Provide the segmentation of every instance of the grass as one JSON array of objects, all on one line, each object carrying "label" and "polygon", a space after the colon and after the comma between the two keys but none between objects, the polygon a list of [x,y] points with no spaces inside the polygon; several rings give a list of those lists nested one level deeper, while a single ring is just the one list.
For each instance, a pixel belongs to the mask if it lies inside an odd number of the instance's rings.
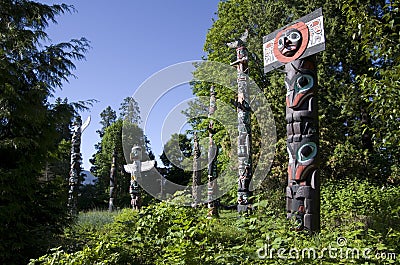
[{"label": "grass", "polygon": [[108,224],[114,222],[114,217],[120,213],[116,211],[112,212],[99,210],[92,210],[87,212],[81,213],[79,214],[75,225],[82,228],[89,227],[93,230],[99,230],[104,227],[105,224]]}]

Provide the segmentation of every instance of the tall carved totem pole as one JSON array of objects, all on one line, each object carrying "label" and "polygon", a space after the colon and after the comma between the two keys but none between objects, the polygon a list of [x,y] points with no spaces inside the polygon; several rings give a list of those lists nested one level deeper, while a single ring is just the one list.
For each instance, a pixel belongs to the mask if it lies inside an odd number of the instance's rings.
[{"label": "tall carved totem pole", "polygon": [[218,189],[217,182],[217,160],[218,148],[213,140],[213,136],[215,132],[214,127],[214,123],[212,119],[211,119],[216,109],[216,94],[212,85],[210,91],[210,101],[208,117],[210,119],[208,128],[209,134],[209,139],[208,162],[208,188],[207,193],[208,209],[209,209],[207,217],[211,218],[213,216],[218,216],[218,207],[216,199],[217,189]]},{"label": "tall carved totem pole", "polygon": [[318,173],[319,139],[317,98],[317,72],[315,54],[325,49],[322,9],[321,8],[264,37],[263,41],[264,61],[264,72],[266,73],[284,64],[286,76],[285,81],[286,91],[287,148],[289,157],[288,170],[288,185],[286,189],[286,201],[287,217],[296,220],[296,231],[305,229],[311,232],[318,232],[320,228],[320,183]]},{"label": "tall carved totem pole", "polygon": [[117,177],[117,171],[116,160],[117,154],[115,150],[114,151],[112,157],[112,163],[110,173],[110,189],[109,196],[110,194],[109,203],[109,211],[112,212],[115,208],[114,203],[116,195]]},{"label": "tall carved totem pole", "polygon": [[200,197],[201,195],[199,189],[199,187],[201,183],[201,172],[200,157],[201,153],[199,145],[198,138],[196,133],[194,133],[194,138],[193,159],[193,165],[192,186],[192,194],[194,201],[192,205],[193,207],[197,207],[200,201]]},{"label": "tall carved totem pole", "polygon": [[131,177],[129,189],[129,193],[131,197],[131,205],[134,210],[139,210],[141,206],[141,199],[140,188],[138,184],[138,179],[141,178],[141,168],[142,150],[140,146],[133,146],[130,155],[131,164],[124,165],[124,167],[125,171],[131,174]]},{"label": "tall carved totem pole", "polygon": [[131,178],[130,182],[129,191],[131,198],[131,205],[134,210],[140,210],[142,200],[141,195],[141,190],[139,184],[142,177],[141,173],[151,170],[155,166],[155,161],[153,160],[141,162],[142,158],[142,149],[139,145],[134,145],[131,150],[130,156],[129,158],[131,163],[123,166],[125,171],[131,174]]},{"label": "tall carved totem pole", "polygon": [[82,121],[80,116],[77,116],[75,120],[72,134],[71,145],[71,166],[69,176],[69,186],[68,205],[69,211],[71,215],[76,215],[78,212],[77,205],[78,189],[80,182],[81,170],[81,166],[82,158],[80,150],[81,142],[81,137],[82,133],[90,123],[90,115],[82,126]]},{"label": "tall carved totem pole", "polygon": [[250,187],[250,183],[252,176],[251,145],[251,136],[250,113],[251,111],[249,103],[248,78],[249,69],[248,68],[248,51],[245,45],[248,35],[248,30],[237,40],[226,45],[231,48],[236,48],[237,60],[229,65],[237,67],[237,78],[238,88],[237,99],[234,103],[237,109],[238,117],[238,148],[237,152],[238,156],[238,200],[237,198],[238,206],[238,212],[246,212],[250,203],[248,198],[251,196]]}]

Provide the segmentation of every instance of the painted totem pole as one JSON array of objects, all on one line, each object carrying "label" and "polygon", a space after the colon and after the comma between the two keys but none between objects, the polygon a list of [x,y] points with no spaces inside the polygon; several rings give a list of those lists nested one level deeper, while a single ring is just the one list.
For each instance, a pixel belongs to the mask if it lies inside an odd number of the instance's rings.
[{"label": "painted totem pole", "polygon": [[131,177],[129,189],[129,193],[131,197],[131,205],[134,210],[139,210],[141,206],[141,199],[140,188],[138,184],[138,180],[141,176],[141,168],[142,150],[140,146],[133,146],[130,155],[130,159],[132,163],[124,166],[126,172],[130,173]]},{"label": "painted totem pole", "polygon": [[286,201],[287,217],[296,219],[296,230],[306,230],[317,233],[320,229],[320,185],[318,173],[319,136],[317,99],[316,95],[317,89],[317,74],[315,54],[325,49],[322,9],[318,9],[312,13],[264,37],[263,41],[264,59],[264,73],[284,64],[286,73],[285,84],[287,90],[286,99],[287,147],[289,157],[288,170],[288,185],[286,189]]},{"label": "painted totem pole", "polygon": [[139,210],[141,206],[141,190],[139,186],[139,182],[140,182],[142,177],[141,172],[149,171],[153,168],[155,164],[154,160],[149,161],[141,162],[142,158],[142,148],[136,145],[132,147],[129,159],[130,159],[131,164],[124,165],[125,171],[131,174],[131,177],[129,189],[129,193],[131,197],[131,205],[134,210]]},{"label": "painted totem pole", "polygon": [[75,120],[73,130],[71,142],[72,147],[71,148],[71,165],[69,177],[69,184],[68,207],[71,215],[76,215],[78,212],[77,206],[78,188],[80,183],[81,169],[81,164],[82,158],[80,150],[81,142],[81,137],[82,133],[90,123],[90,115],[82,126],[82,121],[80,116],[77,116]]},{"label": "painted totem pole", "polygon": [[201,179],[200,160],[200,156],[201,154],[199,145],[197,135],[198,134],[194,133],[194,139],[193,160],[193,165],[192,186],[192,194],[194,201],[192,205],[192,207],[197,207],[200,201],[200,197],[201,195],[199,191],[199,187],[201,183]]},{"label": "painted totem pole", "polygon": [[217,185],[217,159],[218,149],[216,145],[213,140],[213,136],[215,132],[214,127],[214,123],[211,118],[216,110],[216,94],[212,85],[210,91],[210,101],[208,117],[210,119],[208,128],[209,136],[208,164],[208,186],[207,194],[208,208],[209,210],[207,216],[209,219],[213,216],[218,216],[218,208],[217,202],[215,198],[217,193],[218,186]]},{"label": "painted totem pole", "polygon": [[248,86],[248,75],[249,71],[248,66],[248,51],[245,45],[248,34],[248,30],[237,40],[226,45],[231,48],[236,48],[237,60],[229,64],[237,68],[238,98],[234,103],[237,109],[238,117],[238,130],[239,134],[238,139],[238,197],[238,212],[246,212],[250,204],[249,199],[251,195],[250,188],[250,183],[252,176],[251,145],[250,106]]},{"label": "painted totem pole", "polygon": [[116,195],[116,190],[117,182],[116,184],[117,178],[117,171],[116,160],[117,154],[115,150],[114,151],[112,157],[112,163],[110,173],[110,190],[109,207],[109,211],[112,212],[115,208],[114,203]]}]

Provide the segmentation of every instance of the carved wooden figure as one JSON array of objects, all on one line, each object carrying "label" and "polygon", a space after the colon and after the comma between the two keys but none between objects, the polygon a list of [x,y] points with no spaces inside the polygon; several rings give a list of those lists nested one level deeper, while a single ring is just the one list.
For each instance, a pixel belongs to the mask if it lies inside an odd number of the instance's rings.
[{"label": "carved wooden figure", "polygon": [[312,13],[264,37],[264,72],[266,73],[284,64],[286,73],[285,84],[287,92],[286,99],[287,147],[289,157],[288,170],[288,184],[286,190],[286,200],[287,216],[296,220],[296,231],[305,229],[311,232],[316,232],[320,230],[320,188],[318,172],[319,137],[318,123],[317,84],[317,74],[315,53],[324,50],[325,44],[322,10],[318,9]]},{"label": "carved wooden figure", "polygon": [[82,126],[82,121],[80,116],[77,116],[75,120],[73,130],[71,142],[71,165],[69,177],[69,184],[68,207],[71,215],[75,215],[78,213],[77,204],[78,192],[78,188],[80,184],[81,170],[81,166],[82,158],[80,150],[81,142],[81,137],[82,133],[90,123],[90,115],[87,119]]},{"label": "carved wooden figure", "polygon": [[[208,207],[209,211],[208,212],[207,217],[211,218],[213,216],[218,216],[218,201],[216,201],[216,196],[218,187],[217,184],[217,160],[218,148],[213,139],[213,136],[215,132],[214,127],[214,123],[212,119],[210,119],[208,128],[209,134],[209,139],[208,162],[208,186],[207,195]],[[216,109],[216,94],[213,85],[210,89],[210,102],[209,109],[208,118],[212,118],[213,115]]]},{"label": "carved wooden figure", "polygon": [[237,61],[231,63],[231,66],[235,66],[237,69],[237,80],[238,88],[237,99],[234,103],[237,109],[238,117],[238,130],[239,134],[238,139],[238,148],[237,152],[238,156],[238,212],[247,212],[248,208],[250,204],[249,199],[251,195],[250,188],[250,183],[252,176],[251,145],[250,106],[248,86],[248,75],[249,71],[248,66],[248,51],[245,45],[248,34],[248,30],[237,40],[226,45],[231,48],[236,48]]},{"label": "carved wooden figure", "polygon": [[193,207],[197,207],[200,201],[200,196],[201,196],[200,192],[199,187],[201,184],[201,172],[200,157],[201,153],[198,140],[197,135],[198,134],[194,133],[194,139],[193,160],[193,165],[192,186],[192,193],[193,199],[194,201],[192,205]]},{"label": "carved wooden figure", "polygon": [[150,170],[155,166],[155,161],[153,160],[141,162],[142,158],[142,149],[139,145],[134,145],[131,150],[130,156],[129,158],[131,163],[123,166],[125,171],[131,174],[131,177],[129,189],[129,193],[131,197],[131,205],[133,210],[139,210],[141,206],[142,201],[141,194],[141,190],[139,184],[142,177],[141,172],[145,172]]},{"label": "carved wooden figure", "polygon": [[109,201],[109,211],[111,212],[116,209],[114,204],[116,195],[117,183],[117,170],[116,159],[117,155],[116,151],[114,151],[112,157],[112,163],[110,173],[110,193],[109,191],[110,196]]},{"label": "carved wooden figure", "polygon": [[130,155],[131,164],[125,165],[125,170],[130,173],[131,173],[131,177],[129,189],[129,193],[131,197],[131,203],[132,209],[137,210],[139,210],[141,206],[141,197],[140,188],[138,184],[138,179],[141,178],[141,168],[142,150],[140,146],[133,146]]}]

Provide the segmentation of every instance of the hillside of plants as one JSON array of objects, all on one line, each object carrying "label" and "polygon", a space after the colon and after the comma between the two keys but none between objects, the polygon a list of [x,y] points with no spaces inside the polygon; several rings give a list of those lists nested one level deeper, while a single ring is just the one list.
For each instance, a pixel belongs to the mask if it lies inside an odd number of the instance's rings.
[{"label": "hillside of plants", "polygon": [[[67,207],[68,189],[73,120],[83,111],[90,109],[92,101],[71,102],[67,99],[50,100],[65,81],[72,77],[76,62],[83,60],[90,47],[87,39],[83,38],[45,46],[46,28],[61,15],[74,10],[68,5],[48,5],[26,0],[0,0],[0,264],[279,264],[400,264],[400,26],[399,1],[387,0],[292,1],[280,0],[227,0],[219,2],[217,16],[207,33],[204,45],[205,60],[228,64],[236,59],[235,51],[226,46],[227,42],[237,39],[247,29],[249,33],[246,45],[249,51],[249,76],[262,90],[275,120],[277,141],[271,168],[251,199],[254,209],[246,214],[236,212],[237,188],[233,188],[219,200],[219,215],[208,219],[206,204],[195,208],[177,205],[182,198],[167,193],[163,202],[142,191],[143,205],[139,212],[130,209],[128,188],[131,175],[123,170],[126,154],[122,142],[124,126],[128,126],[135,135],[129,141],[138,144],[147,160],[156,159],[149,140],[138,125],[141,118],[137,102],[129,98],[124,99],[118,113],[109,106],[101,114],[99,137],[91,162],[93,166],[90,171],[97,179],[93,185],[80,186],[78,204],[79,214],[72,217]],[[321,180],[321,232],[312,234],[294,229],[295,222],[286,218],[285,194],[288,160],[286,144],[285,97],[284,74],[278,70],[263,74],[262,37],[321,7],[323,12],[326,46],[325,50],[317,54],[320,151],[319,156],[319,176]],[[201,138],[208,137],[209,118],[189,119],[198,106],[192,104],[186,111],[191,129],[185,133],[172,135],[166,146],[179,146],[174,155],[177,160],[193,159],[192,144],[194,132]],[[214,140],[219,146],[217,168],[219,172],[226,171],[232,155],[228,129],[216,122]],[[163,177],[184,186],[191,182],[192,172],[178,167],[163,153],[160,157]],[[228,104],[237,97],[234,92],[220,85],[206,82],[196,82],[191,84],[193,95],[209,97],[210,86],[214,84],[218,99]],[[113,152],[116,158],[118,180],[116,210],[108,211],[110,172]],[[253,133],[253,161],[258,161],[260,134]],[[205,169],[202,173],[202,183],[207,180]],[[257,132],[257,125],[254,121],[252,131]]]}]

